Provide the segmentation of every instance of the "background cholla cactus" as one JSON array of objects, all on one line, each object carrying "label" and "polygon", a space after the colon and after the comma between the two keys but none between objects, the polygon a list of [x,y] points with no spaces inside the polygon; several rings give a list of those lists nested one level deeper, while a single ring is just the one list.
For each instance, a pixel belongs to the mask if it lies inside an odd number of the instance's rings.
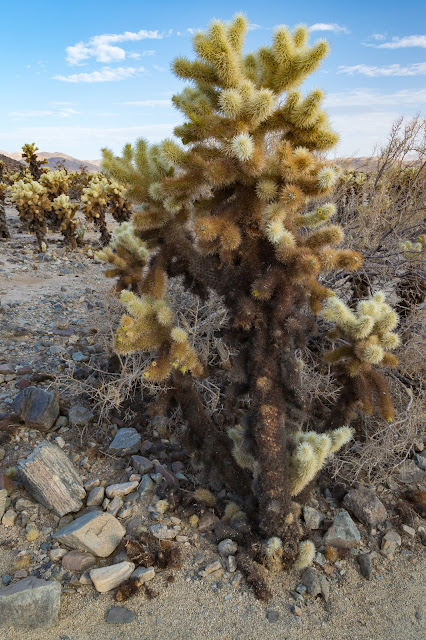
[{"label": "background cholla cactus", "polygon": [[55,198],[63,194],[67,194],[68,189],[70,185],[70,178],[64,169],[60,170],[48,171],[42,174],[39,180],[40,184],[44,186],[48,193],[49,198],[53,200]]},{"label": "background cholla cactus", "polygon": [[95,225],[101,233],[101,244],[107,244],[110,240],[110,235],[107,229],[105,217],[109,202],[109,184],[107,179],[99,173],[89,182],[88,186],[83,189],[81,198],[82,210],[87,220]]},{"label": "background cholla cactus", "polygon": [[46,213],[51,212],[52,204],[48,196],[47,190],[37,181],[24,182],[23,180],[19,180],[10,187],[11,199],[17,208],[22,222],[27,229],[36,235],[37,240],[40,250],[42,250],[46,237],[47,230],[46,221]]},{"label": "background cholla cactus", "polygon": [[5,200],[7,185],[3,180],[4,170],[4,163],[0,160],[0,238],[9,238],[10,236],[7,226],[6,219],[4,204]]},{"label": "background cholla cactus", "polygon": [[121,223],[126,221],[130,218],[132,211],[132,204],[127,198],[126,191],[127,193],[126,187],[113,180],[109,183],[109,210],[115,221]]},{"label": "background cholla cactus", "polygon": [[43,172],[43,165],[47,164],[47,160],[43,159],[39,160],[37,156],[36,151],[38,151],[38,147],[35,146],[35,142],[30,144],[25,144],[22,148],[22,157],[28,166],[32,176],[33,180],[39,180]]},{"label": "background cholla cactus", "polygon": [[74,249],[77,245],[76,235],[77,223],[75,216],[79,207],[78,203],[71,203],[69,196],[63,194],[53,199],[52,208],[57,220],[58,229],[64,236],[65,243]]},{"label": "background cholla cactus", "polygon": [[[292,498],[311,481],[331,452],[346,442],[351,432],[343,429],[356,402],[339,413],[333,407],[324,423],[314,426],[325,434],[300,436],[301,424],[307,422],[296,354],[315,331],[315,317],[334,292],[324,286],[324,277],[334,273],[337,279],[361,266],[361,254],[342,247],[344,231],[331,221],[336,209],[328,200],[341,172],[320,155],[338,141],[321,106],[322,92],[315,89],[303,97],[297,88],[327,54],[328,46],[323,40],[309,47],[307,27],[299,27],[292,33],[285,27],[276,28],[271,46],[249,54],[242,53],[248,21],[239,14],[230,24],[214,21],[207,32],[199,32],[194,36],[195,61],[177,57],[172,66],[177,76],[193,83],[172,100],[185,117],[185,123],[174,130],[182,145],[170,139],[152,147],[142,140],[125,147],[122,159],[104,151],[104,171],[127,188],[127,193],[140,208],[131,217],[131,232],[151,253],[141,259],[117,237],[103,258],[117,269],[120,285],[128,285],[121,298],[128,311],[116,333],[115,348],[119,353],[146,350],[156,353],[146,373],[149,378],[169,381],[166,400],[180,404],[187,425],[186,442],[205,460],[207,473],[215,471],[241,500],[253,526],[264,536],[282,539],[282,563],[298,557],[300,532]],[[222,330],[223,339],[235,354],[224,389],[229,437],[205,410],[193,379],[207,373],[182,330],[176,326],[165,293],[168,278],[182,276],[184,287],[203,298],[213,289],[222,299],[229,313],[229,326]],[[350,344],[363,366],[372,368],[355,334]],[[342,393],[349,394],[358,378],[348,372],[342,383]],[[382,339],[381,330],[372,328],[367,337]]]}]

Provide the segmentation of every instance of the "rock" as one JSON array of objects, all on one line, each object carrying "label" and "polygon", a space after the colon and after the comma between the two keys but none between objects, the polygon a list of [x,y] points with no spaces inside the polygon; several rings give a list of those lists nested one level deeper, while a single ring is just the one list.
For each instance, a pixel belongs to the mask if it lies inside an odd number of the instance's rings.
[{"label": "rock", "polygon": [[357,545],[361,538],[360,534],[355,524],[346,510],[341,509],[335,517],[332,525],[328,530],[323,539],[324,544],[326,544],[340,548],[351,548]]},{"label": "rock", "polygon": [[28,571],[24,569],[22,569],[15,572],[14,577],[15,579],[19,579],[28,577]]},{"label": "rock", "polygon": [[206,574],[209,574],[221,569],[222,569],[222,565],[220,561],[218,560],[206,566],[204,570]]},{"label": "rock", "polygon": [[401,527],[404,532],[411,537],[414,538],[416,533],[414,528],[411,527],[405,524],[403,524],[402,527]]},{"label": "rock", "polygon": [[325,576],[314,568],[307,568],[302,577],[302,583],[306,586],[308,593],[314,596],[321,594],[326,602],[328,601],[329,597],[329,591],[330,591],[328,582]]},{"label": "rock", "polygon": [[422,482],[425,476],[425,472],[416,464],[414,460],[405,460],[399,468],[399,480],[404,483],[409,483]]},{"label": "rock", "polygon": [[106,622],[110,624],[124,624],[131,623],[136,617],[135,613],[128,609],[124,607],[113,606],[115,607],[111,607],[107,613]]},{"label": "rock", "polygon": [[200,518],[198,524],[198,532],[203,533],[212,530],[219,519],[214,513],[210,511],[206,511]]},{"label": "rock", "polygon": [[48,442],[44,442],[37,446],[26,460],[19,462],[18,466],[23,484],[27,490],[36,500],[61,517],[71,512],[79,511],[83,505],[82,501],[86,494],[79,476],[71,462],[63,451],[57,446]]},{"label": "rock", "polygon": [[6,452],[4,448],[2,447],[0,447],[0,461],[1,461],[5,458],[6,454]]},{"label": "rock", "polygon": [[72,354],[72,360],[75,362],[85,362],[89,359],[88,355],[83,354],[81,351],[77,351]]},{"label": "rock", "polygon": [[27,427],[36,429],[40,431],[47,431],[52,427],[59,415],[59,397],[56,392],[43,390],[34,386],[29,386],[18,393],[11,406],[11,410],[18,415],[20,419],[24,421]]},{"label": "rock", "polygon": [[94,487],[90,492],[87,498],[86,503],[87,506],[97,506],[102,504],[104,497],[105,492],[105,488],[103,487],[97,486],[99,487]]},{"label": "rock", "polygon": [[418,453],[415,457],[415,461],[417,465],[421,470],[426,471],[426,453],[423,451],[422,453]]},{"label": "rock", "polygon": [[131,459],[131,463],[134,469],[136,469],[139,473],[143,475],[150,472],[154,467],[154,463],[146,457],[137,455],[133,455]]},{"label": "rock", "polygon": [[100,481],[97,477],[96,479],[92,479],[85,482],[84,485],[83,485],[86,491],[91,492],[92,489],[100,486]]},{"label": "rock", "polygon": [[27,388],[32,385],[31,384],[31,383],[28,379],[24,378],[21,378],[17,383],[16,381],[15,388],[22,390]]},{"label": "rock", "polygon": [[87,551],[99,557],[107,557],[115,550],[123,538],[125,533],[125,529],[119,521],[110,514],[102,512],[92,512],[74,520],[74,521],[58,531],[54,537],[62,543],[72,548]]},{"label": "rock", "polygon": [[139,481],[134,481],[132,482],[128,482],[110,485],[106,487],[106,494],[108,498],[122,497],[130,493],[138,487]]},{"label": "rock", "polygon": [[79,582],[84,585],[91,585],[93,584],[89,574],[88,572],[84,572],[81,576],[80,575]]},{"label": "rock", "polygon": [[64,527],[70,523],[74,520],[74,517],[71,513],[60,518],[59,522],[58,523],[58,527],[60,528]]},{"label": "rock", "polygon": [[96,565],[96,558],[92,554],[82,551],[74,550],[67,553],[62,559],[62,565],[66,570],[80,573],[92,568]]},{"label": "rock", "polygon": [[16,487],[12,480],[4,473],[0,473],[0,490],[6,490],[9,496]]},{"label": "rock", "polygon": [[60,548],[55,548],[48,551],[48,555],[51,561],[56,562],[60,561],[67,553],[68,552],[64,549]]},{"label": "rock", "polygon": [[6,505],[8,497],[8,493],[5,489],[1,489],[0,492],[0,522],[6,510]]},{"label": "rock", "polygon": [[108,449],[109,453],[114,453],[120,456],[126,456],[137,452],[141,443],[141,435],[133,428],[120,428]]},{"label": "rock", "polygon": [[111,515],[116,516],[123,506],[123,500],[119,497],[117,496],[113,498],[113,499],[106,507],[106,511],[111,514]]},{"label": "rock", "polygon": [[12,579],[12,576],[6,573],[2,575],[2,583],[4,586],[8,586],[10,583]]},{"label": "rock", "polygon": [[385,507],[372,490],[365,487],[358,487],[360,488],[350,490],[344,497],[343,504],[355,517],[367,526],[374,527],[386,520],[387,516],[387,512]]},{"label": "rock", "polygon": [[401,538],[396,531],[390,530],[383,536],[381,544],[381,551],[383,555],[388,556],[393,556],[397,548],[397,547],[401,545]]},{"label": "rock", "polygon": [[1,364],[0,367],[0,375],[4,375],[15,374],[15,370],[13,366],[9,364]]},{"label": "rock", "polygon": [[113,589],[121,584],[129,578],[135,568],[134,563],[126,561],[101,568],[91,570],[89,573],[91,579],[94,584],[96,590],[101,593],[105,593]]},{"label": "rock", "polygon": [[88,425],[94,418],[94,412],[89,408],[78,404],[71,407],[68,412],[68,422],[71,427],[83,427]]},{"label": "rock", "polygon": [[237,567],[237,562],[235,556],[231,555],[226,558],[226,565],[227,569],[230,573],[234,573],[236,571]]},{"label": "rock", "polygon": [[358,554],[357,558],[360,568],[361,575],[367,580],[371,580],[372,574],[372,568],[371,559],[368,553]]},{"label": "rock", "polygon": [[155,571],[154,567],[149,567],[147,568],[143,567],[139,567],[132,573],[131,577],[134,578],[138,578],[139,581],[144,584],[149,581],[153,579],[155,576]]},{"label": "rock", "polygon": [[17,517],[17,513],[12,509],[8,509],[3,516],[2,520],[2,524],[6,527],[10,527],[14,525]]},{"label": "rock", "polygon": [[218,549],[220,556],[225,557],[227,557],[233,555],[237,552],[238,546],[233,540],[229,539],[226,539],[221,541],[218,545]]},{"label": "rock", "polygon": [[32,577],[30,577],[0,590],[0,627],[16,627],[32,629],[43,627],[47,628],[55,626],[58,622],[61,593],[61,585],[57,582],[51,582]]},{"label": "rock", "polygon": [[168,529],[165,525],[161,524],[155,524],[149,526],[149,530],[153,536],[161,540],[168,540],[172,539],[176,537],[176,531],[172,529]]},{"label": "rock", "polygon": [[269,611],[268,613],[267,611],[266,617],[269,623],[274,623],[278,621],[279,617],[279,612],[275,611]]},{"label": "rock", "polygon": [[306,525],[309,529],[314,530],[318,529],[324,519],[324,517],[322,513],[316,509],[308,506],[303,506],[303,512],[304,520]]},{"label": "rock", "polygon": [[165,479],[168,484],[175,486],[179,486],[179,481],[175,475],[170,471],[160,464],[156,464],[155,467],[155,473],[157,474],[161,474],[161,476]]},{"label": "rock", "polygon": [[148,495],[154,488],[154,483],[151,478],[148,474],[145,474],[142,478],[138,488],[138,492],[141,497],[144,497]]}]

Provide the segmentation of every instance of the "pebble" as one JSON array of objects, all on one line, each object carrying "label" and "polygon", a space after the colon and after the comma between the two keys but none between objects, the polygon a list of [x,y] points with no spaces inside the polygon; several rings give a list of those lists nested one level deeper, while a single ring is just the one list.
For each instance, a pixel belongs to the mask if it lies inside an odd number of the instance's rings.
[{"label": "pebble", "polygon": [[356,518],[369,527],[374,527],[384,522],[387,517],[387,511],[383,504],[377,497],[375,493],[371,489],[364,487],[350,490],[345,496],[343,500],[343,504]]},{"label": "pebble", "polygon": [[106,622],[110,624],[125,624],[130,623],[136,618],[136,614],[130,610],[124,607],[120,607],[114,606],[108,610],[106,618]]},{"label": "pebble", "polygon": [[10,527],[14,525],[17,517],[17,513],[12,509],[8,509],[4,514],[2,520],[2,524],[6,527]]},{"label": "pebble", "polygon": [[306,586],[308,593],[314,597],[320,594],[323,596],[325,601],[327,602],[329,598],[330,588],[327,580],[325,576],[314,568],[307,568],[302,577],[303,584]]},{"label": "pebble", "polygon": [[404,532],[411,537],[414,538],[416,533],[414,529],[411,527],[405,524],[403,524],[402,527],[401,527]]},{"label": "pebble", "polygon": [[207,510],[200,518],[198,522],[198,531],[201,533],[209,531],[213,529],[215,524],[219,521],[219,518],[213,513]]},{"label": "pebble", "polygon": [[155,571],[154,567],[149,567],[147,568],[143,567],[139,567],[132,573],[131,577],[134,578],[138,578],[138,579],[141,583],[145,583],[151,580],[155,577]]},{"label": "pebble", "polygon": [[42,431],[48,431],[54,424],[59,414],[59,397],[57,392],[44,390],[34,386],[30,386],[20,391],[14,400],[11,406],[11,410],[19,416],[19,418],[25,422],[26,427],[33,428]]},{"label": "pebble", "polygon": [[324,544],[334,546],[340,548],[351,548],[357,545],[361,538],[360,533],[348,512],[344,509],[340,509],[338,513],[335,517],[332,525],[326,533],[323,540]]},{"label": "pebble", "polygon": [[114,453],[120,456],[126,456],[137,452],[141,443],[141,435],[133,428],[123,428],[118,430],[117,434],[111,443],[108,449],[109,453]]},{"label": "pebble", "polygon": [[111,514],[112,516],[116,516],[118,513],[122,508],[124,503],[122,499],[118,496],[116,496],[107,504],[106,509],[107,513]]},{"label": "pebble", "polygon": [[220,557],[227,557],[233,555],[237,552],[238,547],[237,543],[230,539],[226,539],[221,541],[218,545],[218,549]]},{"label": "pebble", "polygon": [[105,488],[100,486],[96,486],[91,489],[87,497],[86,504],[88,506],[97,506],[102,504],[104,498],[105,492]]},{"label": "pebble", "polygon": [[48,551],[48,555],[51,561],[55,562],[59,562],[67,553],[66,549],[59,548],[55,548]]},{"label": "pebble", "polygon": [[174,539],[177,533],[175,529],[168,529],[166,525],[160,524],[154,524],[149,526],[149,530],[152,535],[161,540]]},{"label": "pebble", "polygon": [[121,584],[129,578],[135,568],[134,562],[122,562],[120,563],[96,569],[92,569],[89,573],[91,579],[96,589],[99,593],[105,593],[113,589]]},{"label": "pebble", "polygon": [[114,551],[121,541],[125,533],[125,529],[120,522],[109,513],[94,511],[78,518],[68,525],[57,532],[54,537],[62,543],[73,548],[88,552],[99,557],[107,557]]},{"label": "pebble", "polygon": [[219,570],[222,569],[222,566],[220,561],[216,561],[214,562],[209,564],[205,567],[204,571],[206,574],[210,574],[211,573]]},{"label": "pebble", "polygon": [[76,550],[67,553],[62,559],[62,566],[67,570],[80,573],[92,568],[93,568],[96,563],[96,559],[93,555],[89,553]]},{"label": "pebble", "polygon": [[117,497],[121,497],[125,496],[135,490],[138,486],[138,481],[129,482],[121,483],[110,485],[106,487],[106,493],[107,497],[111,499]]},{"label": "pebble", "polygon": [[389,531],[383,536],[381,544],[381,553],[386,556],[392,559],[394,554],[396,550],[401,544],[401,538],[399,534],[394,530]]},{"label": "pebble", "polygon": [[134,469],[136,469],[139,473],[143,475],[147,473],[151,472],[154,467],[154,463],[146,457],[137,455],[133,455],[131,458],[131,463]]},{"label": "pebble", "polygon": [[303,506],[303,515],[306,526],[310,529],[313,530],[319,529],[321,524],[324,519],[324,515],[316,509],[308,506]]},{"label": "pebble", "polygon": [[275,611],[269,611],[268,613],[267,611],[266,617],[269,623],[274,623],[278,621],[279,617],[279,612]]},{"label": "pebble", "polygon": [[71,427],[85,427],[93,421],[94,417],[94,412],[89,408],[83,405],[76,404],[69,408],[68,415],[68,422]]},{"label": "pebble", "polygon": [[372,565],[370,556],[368,553],[358,554],[357,558],[360,568],[361,575],[367,580],[371,580],[372,576]]},{"label": "pebble", "polygon": [[229,555],[226,559],[226,563],[227,569],[230,573],[234,573],[236,571],[237,567],[237,562],[235,556],[231,555]]}]

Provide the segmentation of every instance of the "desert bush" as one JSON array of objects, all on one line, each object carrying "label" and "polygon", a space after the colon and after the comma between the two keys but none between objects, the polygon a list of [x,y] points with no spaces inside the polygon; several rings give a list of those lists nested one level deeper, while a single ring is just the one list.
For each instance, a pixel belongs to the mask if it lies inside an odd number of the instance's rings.
[{"label": "desert bush", "polygon": [[[276,29],[272,45],[246,55],[242,51],[248,21],[239,15],[229,24],[214,21],[207,32],[194,36],[195,61],[177,57],[173,65],[176,75],[194,84],[172,99],[187,121],[174,129],[183,146],[169,140],[151,147],[142,139],[133,147],[126,145],[122,159],[105,150],[103,169],[123,186],[139,207],[127,225],[116,232],[113,244],[98,256],[113,267],[107,275],[118,276],[122,302],[127,311],[115,335],[114,346],[117,354],[151,353],[143,380],[168,386],[156,406],[164,412],[178,403],[187,422],[186,443],[204,460],[207,475],[218,474],[242,502],[255,530],[265,537],[280,537],[280,565],[293,561],[299,552],[300,530],[296,504],[328,458],[352,437],[347,425],[355,409],[378,410],[387,421],[394,416],[385,378],[378,369],[396,365],[390,352],[399,342],[393,331],[398,319],[380,292],[352,308],[320,281],[332,273],[336,284],[361,266],[362,258],[356,250],[339,248],[345,236],[341,227],[330,223],[336,207],[328,200],[338,179],[338,170],[321,155],[338,141],[321,107],[322,91],[312,91],[303,99],[297,88],[327,54],[327,44],[321,41],[309,47],[307,27],[298,27],[292,34],[285,26]],[[206,410],[196,380],[206,380],[221,364],[207,362],[184,329],[167,293],[168,280],[182,278],[183,287],[204,302],[213,290],[227,311],[228,323],[221,328],[221,339],[231,355],[226,377],[222,382],[225,423]],[[321,419],[305,410],[298,355],[316,330],[315,315],[335,324],[331,338],[339,345],[330,355],[340,387],[333,404]]]}]

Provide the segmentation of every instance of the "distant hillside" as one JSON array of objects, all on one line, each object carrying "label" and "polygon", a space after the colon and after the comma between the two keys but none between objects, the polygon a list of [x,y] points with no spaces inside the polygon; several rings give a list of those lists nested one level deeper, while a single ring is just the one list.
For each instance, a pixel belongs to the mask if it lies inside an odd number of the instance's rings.
[{"label": "distant hillside", "polygon": [[0,154],[0,161],[4,162],[5,166],[5,170],[14,172],[19,171],[23,168],[23,167],[22,163],[21,163],[15,159],[12,158],[7,155],[4,155],[1,151]]},{"label": "distant hillside", "polygon": [[[99,172],[101,161],[88,161],[79,159],[68,155],[62,152],[38,152],[37,155],[39,158],[48,160],[47,166],[51,169],[55,169],[58,165],[64,167],[69,171],[76,171],[80,169],[81,165],[84,165],[89,172]],[[16,161],[21,161],[21,152],[9,152],[0,150],[0,153],[7,157]]]}]

